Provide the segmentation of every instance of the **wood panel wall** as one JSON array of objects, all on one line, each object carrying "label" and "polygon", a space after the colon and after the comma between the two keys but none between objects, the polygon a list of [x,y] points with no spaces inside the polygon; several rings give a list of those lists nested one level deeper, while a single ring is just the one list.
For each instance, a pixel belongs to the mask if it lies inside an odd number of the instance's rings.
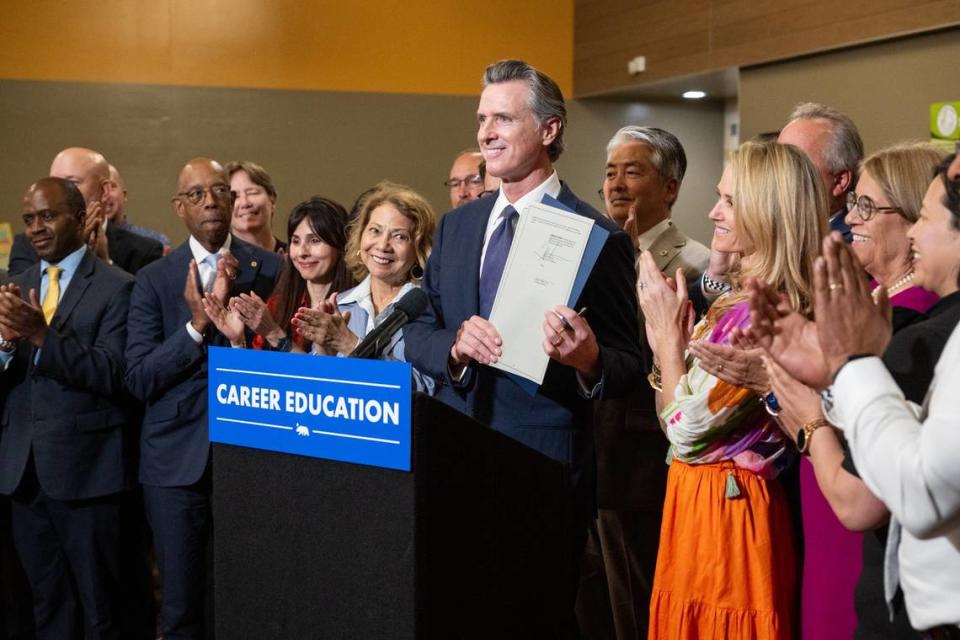
[{"label": "wood panel wall", "polygon": [[[574,91],[577,98],[619,91],[659,80],[725,68],[755,65],[960,24],[960,0],[702,0],[576,0],[574,24]],[[640,54],[646,57],[646,71],[637,77],[627,73],[627,61]]]}]

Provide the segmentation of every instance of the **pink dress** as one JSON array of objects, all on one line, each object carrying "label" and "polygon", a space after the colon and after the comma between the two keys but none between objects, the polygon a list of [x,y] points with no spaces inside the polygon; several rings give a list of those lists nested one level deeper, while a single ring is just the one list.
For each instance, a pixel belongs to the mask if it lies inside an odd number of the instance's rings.
[{"label": "pink dress", "polygon": [[[863,533],[848,531],[837,518],[819,488],[810,460],[802,456],[799,470],[802,517],[804,532],[804,557],[802,587],[801,637],[805,640],[848,640],[853,637],[857,624],[855,609],[855,588],[862,569]],[[938,300],[937,295],[918,287],[910,287],[891,297],[892,306],[924,313]]]}]

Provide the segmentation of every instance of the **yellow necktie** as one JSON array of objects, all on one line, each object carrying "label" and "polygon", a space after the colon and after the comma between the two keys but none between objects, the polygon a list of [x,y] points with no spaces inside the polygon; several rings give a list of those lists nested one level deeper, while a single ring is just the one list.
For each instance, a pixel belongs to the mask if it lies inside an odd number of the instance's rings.
[{"label": "yellow necktie", "polygon": [[61,267],[51,265],[47,267],[48,281],[48,285],[46,294],[42,303],[42,310],[48,326],[56,311],[60,297],[60,285],[59,280],[62,269]]}]

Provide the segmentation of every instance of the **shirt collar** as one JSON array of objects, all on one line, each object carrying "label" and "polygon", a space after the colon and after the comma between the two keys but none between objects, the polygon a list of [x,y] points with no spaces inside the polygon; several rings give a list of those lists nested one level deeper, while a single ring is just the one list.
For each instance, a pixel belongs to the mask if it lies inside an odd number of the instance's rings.
[{"label": "shirt collar", "polygon": [[638,251],[648,250],[660,235],[666,231],[672,224],[670,218],[666,218],[644,232],[638,236]]},{"label": "shirt collar", "polygon": [[[372,300],[371,283],[371,277],[369,274],[355,287],[341,296],[338,300],[338,304],[356,304],[366,311],[371,321],[374,319],[374,312]],[[381,310],[380,315],[384,315],[391,311],[395,303],[399,300],[410,290],[417,286],[411,281],[407,281],[399,290],[395,297],[385,308]]]},{"label": "shirt collar", "polygon": [[362,300],[371,297],[371,291],[370,286],[371,276],[368,274],[359,284],[352,289],[344,293],[338,300],[338,304],[343,304],[358,303]]},{"label": "shirt collar", "polygon": [[[192,254],[197,264],[198,265],[202,264],[206,258],[212,254],[197,240],[191,235],[188,241]],[[221,254],[225,251],[230,249],[232,237],[232,235],[228,233],[222,246],[214,253]]]},{"label": "shirt collar", "polygon": [[563,187],[555,169],[546,180],[530,191],[528,192],[512,203],[507,199],[501,186],[492,211],[497,220],[505,207],[512,204],[517,212],[521,213],[528,205],[541,202],[544,195],[548,195],[556,199]]},{"label": "shirt collar", "polygon": [[80,248],[69,254],[56,263],[52,263],[45,260],[41,259],[40,264],[41,274],[45,273],[47,267],[53,264],[61,268],[60,277],[61,279],[68,275],[73,273],[78,268],[79,264],[86,252],[87,247],[84,243]]}]

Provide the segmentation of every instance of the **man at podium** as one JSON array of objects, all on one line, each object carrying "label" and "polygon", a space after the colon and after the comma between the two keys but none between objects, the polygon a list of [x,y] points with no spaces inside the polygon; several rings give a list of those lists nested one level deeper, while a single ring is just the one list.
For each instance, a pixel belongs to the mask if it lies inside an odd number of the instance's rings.
[{"label": "man at podium", "polygon": [[[466,204],[442,218],[425,271],[422,287],[430,299],[426,312],[404,329],[408,356],[416,367],[444,382],[436,395],[443,402],[541,453],[569,466],[569,497],[563,545],[569,550],[564,593],[569,595],[557,627],[576,636],[573,606],[577,587],[578,563],[594,498],[591,399],[624,396],[640,376],[641,364],[632,244],[625,233],[583,201],[560,181],[553,165],[562,152],[566,113],[562,93],[554,80],[522,61],[504,60],[486,68],[478,113],[478,141],[489,173],[502,181],[498,192]],[[486,365],[496,362],[509,335],[502,335],[488,319],[518,219],[529,204],[539,203],[546,194],[610,232],[575,307],[588,310],[579,314],[559,300],[554,308],[529,310],[543,319],[544,349],[550,359],[542,385],[533,392],[502,371]]]}]

